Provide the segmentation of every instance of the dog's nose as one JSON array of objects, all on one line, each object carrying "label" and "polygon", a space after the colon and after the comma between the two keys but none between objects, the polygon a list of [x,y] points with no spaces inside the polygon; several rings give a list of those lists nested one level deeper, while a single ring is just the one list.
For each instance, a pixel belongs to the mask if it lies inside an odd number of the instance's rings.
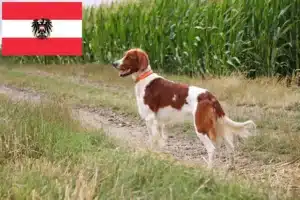
[{"label": "dog's nose", "polygon": [[118,61],[115,61],[112,63],[113,67],[116,67],[114,68],[118,67],[119,64]]}]

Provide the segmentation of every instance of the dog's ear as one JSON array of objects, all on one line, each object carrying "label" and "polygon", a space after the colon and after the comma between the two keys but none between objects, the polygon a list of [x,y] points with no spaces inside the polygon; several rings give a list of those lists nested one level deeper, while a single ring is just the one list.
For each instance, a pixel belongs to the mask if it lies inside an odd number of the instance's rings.
[{"label": "dog's ear", "polygon": [[139,64],[139,71],[141,71],[141,72],[147,69],[147,68],[149,64],[149,60],[148,56],[145,52],[141,51],[137,51],[137,55]]}]

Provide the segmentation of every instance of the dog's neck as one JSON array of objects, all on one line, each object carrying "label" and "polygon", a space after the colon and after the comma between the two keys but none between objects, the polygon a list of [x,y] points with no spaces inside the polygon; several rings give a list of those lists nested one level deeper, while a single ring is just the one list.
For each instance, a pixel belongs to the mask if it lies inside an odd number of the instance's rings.
[{"label": "dog's neck", "polygon": [[145,70],[136,72],[137,73],[132,74],[132,77],[135,82],[139,81],[140,77],[144,75],[144,74],[147,75],[147,74],[151,75],[148,73],[152,72],[151,66],[149,64],[148,66]]}]

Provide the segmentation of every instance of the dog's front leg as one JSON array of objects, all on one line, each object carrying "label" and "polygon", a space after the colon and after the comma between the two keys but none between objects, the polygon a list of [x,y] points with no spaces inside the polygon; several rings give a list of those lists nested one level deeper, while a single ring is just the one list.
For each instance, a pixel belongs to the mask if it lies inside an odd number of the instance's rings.
[{"label": "dog's front leg", "polygon": [[163,123],[159,123],[158,126],[158,128],[160,136],[159,144],[161,148],[162,147],[165,146],[167,139],[168,138],[166,134],[165,136],[165,124]]},{"label": "dog's front leg", "polygon": [[153,117],[149,118],[147,118],[146,121],[146,125],[149,133],[149,137],[150,143],[151,148],[155,147],[157,144],[158,138],[159,140],[158,124],[157,119]]}]

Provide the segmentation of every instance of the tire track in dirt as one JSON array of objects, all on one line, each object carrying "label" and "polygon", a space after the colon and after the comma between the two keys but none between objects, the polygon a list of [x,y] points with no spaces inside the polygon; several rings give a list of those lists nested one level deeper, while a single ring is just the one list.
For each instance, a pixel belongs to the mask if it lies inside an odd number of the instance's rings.
[{"label": "tire track in dirt", "polygon": [[[135,122],[131,119],[127,117],[117,114],[110,110],[105,108],[94,108],[80,107],[75,109],[77,116],[80,120],[85,126],[90,126],[94,128],[100,128],[104,130],[108,135],[113,136],[119,139],[128,141],[130,146],[134,145],[133,146],[137,148],[143,148],[147,149],[151,147],[148,140],[149,135],[144,124]],[[205,149],[201,145],[200,141],[196,139],[194,140],[189,137],[184,138],[177,135],[168,135],[168,140],[165,147],[161,148],[151,149],[161,152],[170,154],[176,158],[182,160],[195,160],[199,159],[200,163],[203,163],[202,156],[206,156]]]},{"label": "tire track in dirt", "polygon": [[12,86],[0,85],[0,94],[3,94],[7,96],[11,99],[16,102],[21,101],[28,101],[32,103],[40,103],[43,95],[40,94],[28,89],[23,89],[17,88]]},{"label": "tire track in dirt", "polygon": [[[138,124],[134,119],[118,114],[107,108],[90,108],[87,106],[77,105],[72,107],[72,113],[74,118],[80,121],[83,126],[96,129],[103,129],[106,134],[114,137],[136,148],[141,148],[148,149],[150,146],[148,140],[148,134],[145,125],[140,121]],[[179,160],[197,160],[201,163],[203,163],[202,156],[206,156],[205,150],[199,140],[185,136],[169,135],[168,141],[164,148],[151,149],[161,152],[169,153]],[[0,85],[0,94],[5,94],[11,99],[16,102],[21,101],[27,101],[33,103],[41,103],[49,100],[47,99],[46,95],[40,94],[30,89],[18,88],[5,85]]]},{"label": "tire track in dirt", "polygon": [[[118,114],[107,108],[102,107],[97,109],[88,107],[88,106],[77,105],[75,110],[73,110],[74,116],[81,120],[83,125],[95,128],[101,128],[111,136],[114,136],[123,140],[129,141],[130,146],[149,148],[148,135],[145,124],[142,120],[132,119],[132,117]],[[197,137],[192,137],[185,134],[175,134],[177,133],[170,134],[170,131],[166,130],[168,135],[168,139],[164,148],[160,148],[159,151],[170,154],[177,159],[185,161],[192,161],[193,163],[206,165],[202,157],[207,157],[206,151],[203,145]],[[87,86],[97,88],[101,87],[113,92],[120,92],[120,88],[124,88],[124,86],[119,86],[108,84],[103,81],[91,81],[86,79],[81,76],[72,76],[66,77],[44,71],[39,70],[35,71],[22,71],[29,75],[54,78],[65,79],[73,83]],[[224,162],[226,159],[225,154],[221,155],[217,152],[215,164],[218,168],[218,166],[224,167]],[[247,160],[242,156],[237,154],[236,157],[241,160]],[[227,152],[224,148],[218,152]],[[245,165],[243,161],[241,165]]]},{"label": "tire track in dirt", "polygon": [[[82,125],[97,128],[103,129],[108,135],[113,136],[124,141],[131,146],[138,148],[144,148],[148,149],[150,146],[148,140],[148,133],[145,124],[141,119],[138,123],[130,117],[118,114],[107,108],[90,108],[87,106],[77,105],[73,112],[74,116],[81,121]],[[164,148],[160,148],[152,149],[152,151],[157,150],[157,151],[170,154],[177,159],[187,161],[192,161],[197,164],[206,164],[203,159],[203,157],[207,157],[206,150],[198,139],[199,138],[192,138],[184,134],[180,135],[176,134],[169,134],[167,143]],[[94,82],[80,77],[71,76],[66,78],[71,82],[97,88],[101,87],[108,89],[113,92],[119,92],[122,87],[104,83],[101,81]],[[39,70],[37,71],[22,72],[30,75],[54,78],[62,78],[61,76]],[[220,167],[220,162],[215,165]],[[35,92],[29,91],[34,95]]]},{"label": "tire track in dirt", "polygon": [[[118,114],[107,108],[90,108],[87,106],[77,105],[72,108],[73,117],[81,122],[83,126],[96,129],[103,129],[106,134],[114,137],[124,142],[133,147],[147,149],[150,147],[148,140],[148,135],[145,124],[140,121],[138,122],[131,118],[123,115]],[[185,161],[193,161],[193,163],[201,164],[205,164],[203,160],[203,156],[206,156],[206,150],[197,138],[192,138],[186,135],[168,134],[168,139],[166,145],[162,148],[158,148],[152,150],[170,154],[177,159]],[[22,89],[4,85],[0,85],[0,93],[5,94],[14,101],[26,101],[34,103],[40,103],[47,101],[47,97],[30,89]],[[216,166],[221,166],[219,162]]]}]

